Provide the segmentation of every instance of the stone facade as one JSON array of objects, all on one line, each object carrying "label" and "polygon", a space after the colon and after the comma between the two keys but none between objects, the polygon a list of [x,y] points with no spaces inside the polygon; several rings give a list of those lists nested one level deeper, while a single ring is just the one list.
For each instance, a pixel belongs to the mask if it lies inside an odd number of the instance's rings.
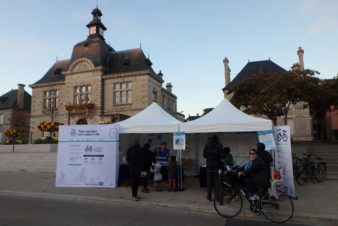
[{"label": "stone facade", "polygon": [[[37,129],[37,125],[43,121],[49,122],[50,121],[59,122],[65,124],[77,124],[82,117],[66,110],[66,105],[82,103],[91,103],[95,105],[95,109],[94,114],[86,118],[88,124],[111,123],[127,118],[134,115],[142,110],[155,101],[172,115],[177,117],[176,102],[177,97],[171,91],[172,85],[169,83],[166,88],[162,88],[163,80],[163,75],[161,72],[157,74],[151,68],[152,63],[145,55],[141,48],[123,51],[116,51],[105,42],[102,33],[96,33],[92,31],[91,27],[96,27],[103,28],[100,18],[101,13],[96,9],[92,11],[93,16],[93,20],[86,26],[90,29],[88,39],[75,45],[73,51],[71,59],[56,62],[46,74],[37,82],[31,86],[32,92],[31,131],[34,139],[41,137],[42,133]],[[50,91],[52,91],[53,99],[50,105],[47,99],[50,97]],[[85,93],[81,90],[85,88]]]},{"label": "stone facade", "polygon": [[[30,133],[29,129],[30,127],[30,121],[29,116],[30,118],[31,99],[31,95],[27,93],[24,89],[24,84],[18,84],[18,89],[14,89],[1,96],[0,97],[0,144],[4,143],[9,139],[5,135],[6,130],[11,129],[24,130],[25,132],[23,137],[17,138],[24,142],[28,142]],[[15,120],[20,122],[18,123],[14,123]]]}]

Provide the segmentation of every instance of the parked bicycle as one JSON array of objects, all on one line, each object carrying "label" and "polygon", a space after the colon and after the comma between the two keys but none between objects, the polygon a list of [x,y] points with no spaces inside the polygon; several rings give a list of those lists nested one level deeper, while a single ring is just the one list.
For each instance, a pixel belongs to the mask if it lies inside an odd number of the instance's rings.
[{"label": "parked bicycle", "polygon": [[296,156],[295,154],[292,155],[293,159],[293,168],[294,178],[299,185],[304,185],[309,183],[310,182],[315,183],[319,183],[326,179],[327,169],[326,162],[323,161],[322,158],[315,156],[315,155],[303,153],[304,157],[301,158]]},{"label": "parked bicycle", "polygon": [[294,210],[294,206],[292,201],[290,197],[285,194],[282,187],[276,187],[271,189],[276,189],[274,193],[270,194],[267,192],[260,196],[259,200],[249,200],[249,193],[246,188],[242,186],[235,172],[229,172],[222,181],[222,190],[218,201],[216,198],[214,201],[214,207],[217,213],[221,216],[227,218],[231,218],[237,216],[241,211],[243,207],[243,197],[250,202],[250,210],[256,214],[259,215],[263,214],[266,218],[272,222],[278,223],[282,223],[288,221],[293,216]]}]

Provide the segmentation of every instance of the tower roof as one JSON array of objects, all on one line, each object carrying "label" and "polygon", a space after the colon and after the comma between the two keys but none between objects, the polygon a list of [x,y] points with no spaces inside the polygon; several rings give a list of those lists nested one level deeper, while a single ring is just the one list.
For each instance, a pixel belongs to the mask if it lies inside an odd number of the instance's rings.
[{"label": "tower roof", "polygon": [[265,61],[260,61],[248,62],[244,67],[237,75],[228,85],[223,88],[223,90],[232,88],[235,84],[249,76],[262,73],[284,72],[286,70],[270,60],[263,60]]},{"label": "tower roof", "polygon": [[101,21],[100,16],[101,18],[102,14],[101,11],[97,8],[95,8],[92,12],[93,17],[92,21],[90,21],[87,25],[88,28],[92,26],[95,26],[96,25],[100,27],[104,30],[108,30],[106,28]]}]

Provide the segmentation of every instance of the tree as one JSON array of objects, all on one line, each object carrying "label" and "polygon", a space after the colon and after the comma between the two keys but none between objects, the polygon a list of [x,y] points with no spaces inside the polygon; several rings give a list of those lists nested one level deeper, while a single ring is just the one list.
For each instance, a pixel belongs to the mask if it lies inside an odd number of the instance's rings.
[{"label": "tree", "polygon": [[[284,116],[284,124],[287,124],[287,119],[290,106],[305,100],[305,97],[310,90],[315,87],[312,76],[318,72],[310,70],[306,70],[302,72],[298,71],[294,72],[290,71],[270,73],[263,73],[250,76],[236,84],[232,88],[228,90],[227,94],[229,95],[233,94],[231,101],[237,108],[243,108],[246,113],[251,114],[264,115],[273,121],[275,126],[277,123],[277,117]],[[304,108],[308,106],[305,103]]]},{"label": "tree", "polygon": [[336,78],[323,80],[314,78],[311,85],[313,86],[312,91],[307,93],[305,100],[309,103],[310,111],[312,117],[316,122],[318,134],[319,139],[325,139],[325,117],[328,112],[333,111],[338,109],[338,77],[334,77]]}]

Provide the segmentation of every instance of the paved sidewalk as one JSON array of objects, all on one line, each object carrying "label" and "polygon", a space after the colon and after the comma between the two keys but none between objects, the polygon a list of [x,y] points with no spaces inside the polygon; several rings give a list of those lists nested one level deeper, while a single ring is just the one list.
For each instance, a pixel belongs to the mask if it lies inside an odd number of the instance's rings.
[{"label": "paved sidewalk", "polygon": [[[0,172],[0,194],[24,196],[31,196],[51,198],[100,200],[104,201],[127,202],[132,202],[130,187],[123,186],[115,189],[107,188],[55,188],[55,173],[49,173],[10,172]],[[338,225],[338,180],[329,180],[319,184],[311,184],[303,186],[296,186],[296,190],[299,200],[294,200],[295,212],[292,221],[297,222],[312,223],[318,225]],[[150,185],[151,192],[147,194],[140,192],[141,200],[138,205],[151,205],[187,209],[194,211],[213,213],[218,217],[213,208],[213,203],[206,201],[206,188],[200,188],[198,182],[198,178],[188,178],[185,186],[186,190],[182,192],[155,192]],[[257,218],[248,208],[248,203],[244,201],[245,205],[240,217],[253,217]],[[263,215],[258,217],[264,219]]]}]

